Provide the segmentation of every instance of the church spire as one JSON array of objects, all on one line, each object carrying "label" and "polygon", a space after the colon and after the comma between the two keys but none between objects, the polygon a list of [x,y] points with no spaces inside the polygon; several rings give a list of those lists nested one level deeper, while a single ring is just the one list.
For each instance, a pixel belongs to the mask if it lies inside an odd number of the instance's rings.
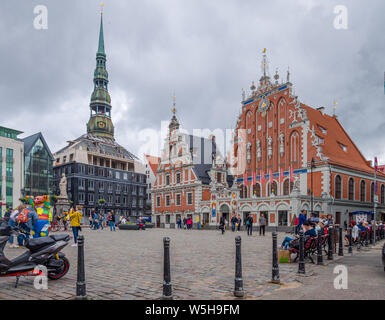
[{"label": "church spire", "polygon": [[114,127],[111,118],[111,99],[108,90],[108,73],[106,67],[106,57],[104,45],[103,20],[103,13],[101,13],[98,49],[96,56],[96,67],[94,73],[94,89],[91,96],[90,107],[90,118],[87,127],[87,133],[96,136],[112,139],[114,139]]}]

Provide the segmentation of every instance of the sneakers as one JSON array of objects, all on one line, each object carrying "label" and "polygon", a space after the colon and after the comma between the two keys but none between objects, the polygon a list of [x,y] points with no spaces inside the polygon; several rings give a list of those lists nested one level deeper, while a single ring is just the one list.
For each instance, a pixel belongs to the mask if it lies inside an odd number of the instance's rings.
[{"label": "sneakers", "polygon": [[19,248],[19,246],[15,244],[11,244],[10,247],[11,248]]},{"label": "sneakers", "polygon": [[77,247],[77,243],[75,243],[70,246],[74,247]]}]

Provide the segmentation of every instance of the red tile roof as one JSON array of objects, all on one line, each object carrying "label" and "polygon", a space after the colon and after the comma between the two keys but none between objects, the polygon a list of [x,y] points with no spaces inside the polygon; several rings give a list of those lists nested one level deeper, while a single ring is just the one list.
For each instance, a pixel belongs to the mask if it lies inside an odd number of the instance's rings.
[{"label": "red tile roof", "polygon": [[150,167],[153,172],[153,173],[156,177],[156,170],[157,170],[159,165],[160,157],[153,156],[149,155],[145,155],[146,159],[149,164]]},{"label": "red tile roof", "polygon": [[[323,155],[329,158],[329,163],[369,173],[373,173],[374,169],[365,158],[354,143],[335,116],[331,116],[324,113],[319,110],[314,109],[306,105],[302,104],[300,105],[305,109],[310,122],[310,128],[314,127],[316,135],[324,139],[324,143],[320,145],[322,148]],[[326,130],[326,134],[322,132],[320,126]],[[345,152],[341,145],[346,147]],[[385,177],[385,174],[379,173],[381,175]],[[312,156],[316,156],[315,152]]]}]

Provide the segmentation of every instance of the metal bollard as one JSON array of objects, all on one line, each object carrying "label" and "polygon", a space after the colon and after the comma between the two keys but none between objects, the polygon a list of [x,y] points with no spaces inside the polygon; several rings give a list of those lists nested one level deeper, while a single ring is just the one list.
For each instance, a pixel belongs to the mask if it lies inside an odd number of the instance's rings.
[{"label": "metal bollard", "polygon": [[278,259],[277,240],[277,232],[273,232],[272,235],[273,243],[273,247],[272,266],[272,280],[271,282],[276,284],[280,284],[280,279],[279,270]]},{"label": "metal bollard", "polygon": [[321,230],[318,235],[317,250],[317,265],[323,265],[322,247],[322,235]]},{"label": "metal bollard", "polygon": [[348,232],[349,238],[348,237],[349,241],[349,244],[348,253],[353,253],[352,248],[352,228],[348,228]]},{"label": "metal bollard", "polygon": [[77,273],[76,294],[76,299],[81,300],[85,299],[87,298],[86,291],[85,272],[84,255],[84,237],[83,235],[79,235],[77,240],[78,248],[78,256]]},{"label": "metal bollard", "polygon": [[329,260],[333,260],[333,238],[332,240],[333,235],[332,232],[333,228],[331,227],[329,227],[328,230],[328,255],[327,259]]},{"label": "metal bollard", "polygon": [[373,241],[373,245],[377,244],[376,243],[376,226],[374,220],[372,225]]},{"label": "metal bollard", "polygon": [[357,251],[360,251],[361,247],[361,233],[359,230],[358,235],[358,240],[357,247]]},{"label": "metal bollard", "polygon": [[235,239],[236,250],[235,269],[235,281],[234,296],[239,297],[243,297],[244,295],[243,284],[242,273],[241,252],[241,238],[242,237],[238,236]]},{"label": "metal bollard", "polygon": [[341,226],[339,229],[339,247],[338,256],[342,256],[344,255],[343,252],[343,229]]},{"label": "metal bollard", "polygon": [[300,230],[299,235],[299,262],[298,273],[300,274],[304,274],[306,273],[305,269],[304,252],[304,234],[303,230]]},{"label": "metal bollard", "polygon": [[163,294],[162,299],[165,300],[171,300],[173,299],[172,290],[171,280],[170,263],[170,239],[169,237],[165,237],[163,238],[164,250],[164,271],[163,290]]},{"label": "metal bollard", "polygon": [[365,243],[365,247],[368,247],[369,243],[368,239],[369,241],[369,231],[367,227],[366,229],[366,234]]}]

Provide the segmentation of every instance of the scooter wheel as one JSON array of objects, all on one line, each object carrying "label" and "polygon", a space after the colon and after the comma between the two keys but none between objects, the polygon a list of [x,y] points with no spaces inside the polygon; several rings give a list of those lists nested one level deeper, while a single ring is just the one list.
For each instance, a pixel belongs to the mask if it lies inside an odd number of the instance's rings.
[{"label": "scooter wheel", "polygon": [[55,271],[52,271],[48,273],[48,278],[51,280],[57,280],[63,277],[68,271],[70,267],[70,263],[68,259],[65,257],[64,257],[60,259],[64,260],[63,261],[63,266],[59,268]]}]

